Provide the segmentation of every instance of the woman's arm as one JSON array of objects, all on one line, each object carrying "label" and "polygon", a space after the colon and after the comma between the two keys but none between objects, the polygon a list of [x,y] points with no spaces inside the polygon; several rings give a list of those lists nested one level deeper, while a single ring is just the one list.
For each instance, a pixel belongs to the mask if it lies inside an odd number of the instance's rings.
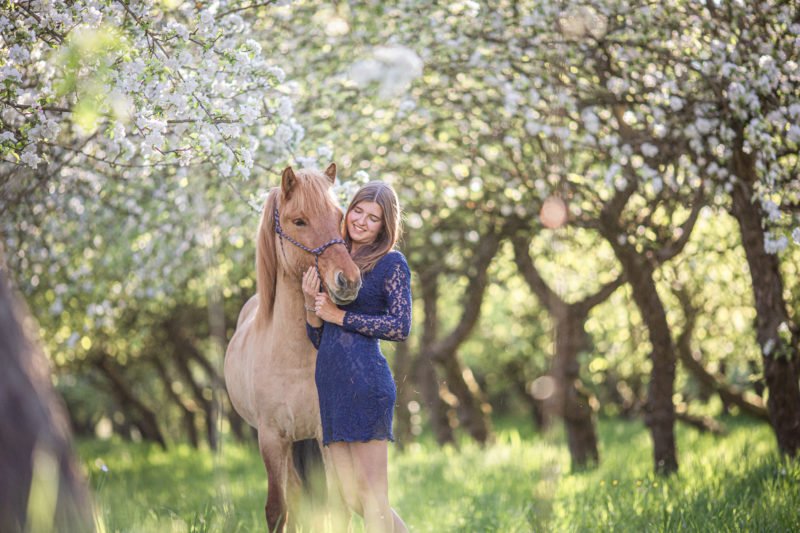
[{"label": "woman's arm", "polygon": [[306,316],[306,331],[308,336],[315,348],[319,348],[321,341],[324,323],[321,318],[316,314],[315,309],[314,299],[319,287],[319,277],[315,271],[314,267],[310,267],[303,276],[302,285],[304,296],[304,305]]},{"label": "woman's arm", "polygon": [[347,330],[359,333],[363,335],[391,341],[404,341],[410,333],[411,319],[411,305],[410,272],[407,264],[403,256],[398,254],[399,258],[394,264],[389,267],[384,284],[384,289],[388,304],[387,313],[380,315],[370,315],[345,311],[342,321],[342,327]]}]

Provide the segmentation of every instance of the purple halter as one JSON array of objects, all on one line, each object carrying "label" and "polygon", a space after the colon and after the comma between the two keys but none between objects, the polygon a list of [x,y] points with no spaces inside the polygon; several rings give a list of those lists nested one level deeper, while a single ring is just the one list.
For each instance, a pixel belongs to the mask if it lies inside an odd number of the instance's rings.
[{"label": "purple halter", "polygon": [[284,238],[299,248],[315,256],[315,268],[321,283],[322,281],[322,277],[319,268],[319,256],[329,247],[336,244],[341,244],[347,246],[345,241],[341,238],[333,239],[320,246],[312,249],[295,240],[284,232],[280,224],[280,220],[278,208],[276,207],[273,214],[275,230],[276,234],[280,237],[281,248],[285,257],[285,251],[283,251],[283,240]]}]

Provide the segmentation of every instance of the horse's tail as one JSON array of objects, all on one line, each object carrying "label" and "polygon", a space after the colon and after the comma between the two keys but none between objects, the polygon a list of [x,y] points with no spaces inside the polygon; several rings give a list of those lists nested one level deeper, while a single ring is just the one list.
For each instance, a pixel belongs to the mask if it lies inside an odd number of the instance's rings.
[{"label": "horse's tail", "polygon": [[302,482],[303,492],[306,497],[309,497],[312,502],[323,504],[327,498],[327,490],[324,465],[320,448],[317,439],[306,439],[293,442],[292,449],[293,462],[296,470]]},{"label": "horse's tail", "polygon": [[257,289],[259,305],[258,314],[266,320],[270,319],[273,311],[276,287],[278,258],[276,252],[276,244],[273,214],[277,204],[279,189],[274,187],[270,192],[265,203],[259,227],[256,243],[257,252],[256,257]]}]

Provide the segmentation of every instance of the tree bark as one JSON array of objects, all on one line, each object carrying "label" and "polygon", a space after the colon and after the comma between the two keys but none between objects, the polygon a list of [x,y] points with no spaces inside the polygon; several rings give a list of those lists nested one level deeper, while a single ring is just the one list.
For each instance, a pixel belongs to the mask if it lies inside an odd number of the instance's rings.
[{"label": "tree bark", "polygon": [[751,277],[757,315],[756,326],[757,341],[761,349],[765,380],[769,390],[767,408],[780,453],[795,458],[800,450],[800,356],[797,349],[800,342],[800,332],[789,316],[783,294],[783,283],[777,255],[765,252],[764,231],[762,227],[763,212],[759,202],[755,201],[753,187],[757,177],[753,156],[743,153],[742,144],[743,134],[740,130],[732,159],[733,173],[738,177],[731,192],[732,199],[731,212],[738,222]]},{"label": "tree bark", "polygon": [[[38,528],[68,532],[94,531],[89,492],[73,454],[69,424],[63,404],[52,385],[47,359],[38,344],[32,321],[23,305],[12,292],[3,262],[2,249],[0,245],[0,349],[0,473],[0,531],[26,531]],[[36,524],[36,516],[47,516],[52,523]],[[35,513],[29,516],[28,507],[33,504]],[[54,499],[48,502],[47,494],[52,492]]]},{"label": "tree bark", "polygon": [[673,400],[676,365],[675,351],[665,310],[656,288],[653,265],[635,251],[617,241],[616,235],[609,235],[608,239],[621,263],[632,290],[634,301],[648,330],[648,334],[652,349],[650,355],[652,365],[650,382],[648,388],[648,399],[645,408],[645,423],[650,430],[654,448],[654,464],[657,473],[668,474],[677,471],[678,467],[674,429],[675,415]]},{"label": "tree bark", "polygon": [[554,358],[551,372],[557,384],[554,396],[558,414],[564,419],[573,470],[579,470],[597,464],[599,460],[598,443],[589,396],[580,384],[578,355],[590,349],[587,335],[584,325],[589,316],[582,313],[582,309],[568,305],[563,308],[558,317],[556,331],[556,354]]},{"label": "tree bark", "polygon": [[697,189],[691,202],[691,210],[685,221],[681,224],[675,238],[652,243],[661,247],[640,252],[627,239],[628,233],[619,219],[629,199],[638,187],[636,175],[631,175],[626,188],[617,191],[610,201],[605,204],[597,220],[600,232],[611,246],[631,287],[634,301],[647,328],[651,347],[650,357],[652,364],[645,414],[645,424],[649,427],[654,447],[654,467],[657,474],[669,474],[678,470],[678,466],[674,429],[676,416],[673,400],[676,360],[675,348],[664,306],[657,291],[654,275],[655,269],[681,252],[690,237],[703,205],[703,187]]}]

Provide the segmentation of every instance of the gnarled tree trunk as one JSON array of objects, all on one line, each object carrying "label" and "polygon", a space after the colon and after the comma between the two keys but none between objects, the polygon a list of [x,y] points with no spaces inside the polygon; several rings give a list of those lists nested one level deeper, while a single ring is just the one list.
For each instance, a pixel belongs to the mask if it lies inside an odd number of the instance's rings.
[{"label": "gnarled tree trunk", "polygon": [[515,260],[520,272],[532,291],[547,310],[555,322],[555,352],[551,367],[551,374],[555,381],[555,390],[548,403],[554,412],[564,420],[573,469],[581,469],[599,462],[598,443],[590,397],[580,385],[579,354],[590,350],[590,341],[585,329],[585,324],[592,308],[606,300],[625,281],[622,276],[604,286],[596,293],[574,303],[568,303],[549,287],[536,268],[528,249],[529,243],[527,238],[519,234],[513,237]]},{"label": "gnarled tree trunk", "polygon": [[425,314],[425,330],[421,351],[434,363],[441,368],[447,381],[447,387],[457,400],[457,409],[461,423],[473,438],[483,444],[492,438],[492,427],[489,415],[492,409],[485,400],[478,384],[472,376],[471,371],[460,362],[457,356],[458,347],[467,339],[478,320],[488,280],[487,270],[499,247],[502,233],[495,229],[483,235],[476,249],[467,287],[461,300],[459,320],[451,332],[439,340],[437,335],[438,323],[437,305],[438,295],[438,272],[423,273],[420,277]]},{"label": "gnarled tree trunk", "polygon": [[744,153],[741,146],[743,134],[740,130],[732,160],[733,172],[738,178],[731,192],[732,199],[731,212],[738,222],[751,277],[757,315],[756,326],[757,341],[761,349],[765,380],[769,391],[767,407],[780,452],[792,457],[797,456],[800,450],[800,357],[797,349],[800,342],[800,332],[789,316],[783,294],[783,283],[777,255],[766,253],[764,245],[763,215],[760,203],[754,201],[753,183],[757,180],[753,157]]},{"label": "gnarled tree trunk", "polygon": [[647,327],[651,346],[650,358],[652,363],[651,377],[648,389],[648,399],[645,408],[645,422],[650,430],[654,447],[655,471],[666,474],[677,471],[678,466],[674,431],[675,415],[673,400],[676,365],[675,350],[663,303],[659,297],[653,276],[654,272],[653,266],[634,251],[617,243],[615,250],[631,286],[634,301]]}]

